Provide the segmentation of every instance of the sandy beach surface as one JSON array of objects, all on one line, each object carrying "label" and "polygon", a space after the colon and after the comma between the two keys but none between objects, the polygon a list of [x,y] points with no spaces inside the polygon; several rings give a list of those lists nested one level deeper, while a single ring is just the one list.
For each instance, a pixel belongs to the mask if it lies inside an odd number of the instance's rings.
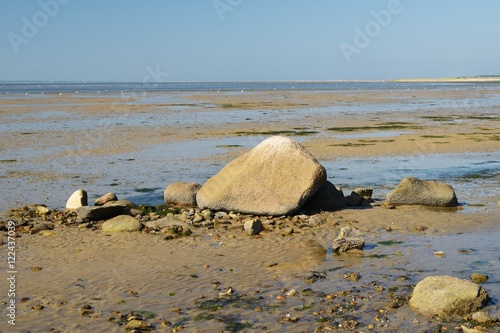
[{"label": "sandy beach surface", "polygon": [[[422,315],[410,309],[407,303],[414,285],[428,275],[449,275],[467,279],[473,271],[489,275],[489,281],[483,285],[494,301],[486,308],[494,316],[500,316],[498,305],[500,297],[499,193],[500,167],[500,89],[414,90],[406,91],[359,91],[181,92],[118,94],[49,94],[0,98],[0,209],[2,222],[21,221],[6,210],[28,204],[44,204],[54,211],[62,211],[69,195],[81,187],[89,192],[89,203],[108,191],[137,204],[160,205],[164,188],[173,181],[205,181],[228,162],[272,135],[290,136],[306,147],[327,169],[328,179],[348,193],[356,186],[373,186],[376,205],[322,213],[313,217],[260,217],[270,222],[259,236],[248,236],[242,229],[243,216],[236,216],[223,223],[205,227],[188,226],[192,235],[167,240],[162,233],[137,232],[112,234],[101,231],[98,224],[82,227],[72,223],[54,221],[54,228],[33,234],[19,226],[15,240],[15,273],[16,326],[6,324],[9,317],[3,316],[0,332],[126,332],[127,316],[140,316],[158,332],[455,332],[461,325],[489,332],[500,332],[499,323],[478,323],[466,318],[441,318]],[[445,181],[454,187],[461,205],[456,209],[431,209],[423,207],[383,208],[384,197],[405,175]],[[342,226],[353,225],[362,231],[367,242],[363,251],[334,254],[330,246]],[[7,231],[2,231],[2,270],[7,278],[9,246]],[[0,301],[5,307],[9,304],[8,285],[2,280]],[[44,217],[51,221],[55,212]],[[36,215],[30,222],[44,218]]]}]

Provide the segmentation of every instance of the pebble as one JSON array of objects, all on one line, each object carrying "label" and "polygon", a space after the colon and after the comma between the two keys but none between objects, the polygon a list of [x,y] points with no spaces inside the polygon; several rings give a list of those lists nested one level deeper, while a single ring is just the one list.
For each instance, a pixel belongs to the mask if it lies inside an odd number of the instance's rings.
[{"label": "pebble", "polygon": [[125,328],[125,330],[130,331],[134,330],[145,331],[150,331],[154,330],[152,324],[143,320],[136,319],[133,319],[129,320]]},{"label": "pebble", "polygon": [[225,219],[229,218],[229,217],[228,213],[224,212],[218,212],[216,213],[215,213],[214,217],[217,219]]},{"label": "pebble", "polygon": [[488,312],[484,311],[480,311],[476,312],[471,315],[471,319],[479,323],[486,323],[493,322],[497,319],[495,318],[493,318]]},{"label": "pebble", "polygon": [[359,273],[356,273],[352,272],[348,274],[344,274],[344,279],[345,279],[349,281],[358,281],[361,277]]}]

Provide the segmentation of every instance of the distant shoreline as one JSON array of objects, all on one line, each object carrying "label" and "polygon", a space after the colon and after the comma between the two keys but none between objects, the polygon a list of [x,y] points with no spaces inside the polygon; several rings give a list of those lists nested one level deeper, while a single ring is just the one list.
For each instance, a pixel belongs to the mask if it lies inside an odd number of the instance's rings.
[{"label": "distant shoreline", "polygon": [[416,82],[429,83],[460,83],[483,82],[500,82],[500,76],[477,76],[475,77],[467,77],[445,78],[420,78],[398,79],[388,80],[385,82],[400,82],[405,83],[403,82],[412,83]]}]

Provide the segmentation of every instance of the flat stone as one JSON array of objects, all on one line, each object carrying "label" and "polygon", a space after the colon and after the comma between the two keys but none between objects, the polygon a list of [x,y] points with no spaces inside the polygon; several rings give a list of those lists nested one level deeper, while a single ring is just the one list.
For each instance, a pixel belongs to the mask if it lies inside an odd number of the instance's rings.
[{"label": "flat stone", "polygon": [[128,215],[119,215],[103,223],[102,230],[108,232],[131,232],[138,231],[142,228],[142,224],[134,218]]},{"label": "flat stone", "polygon": [[166,227],[171,227],[177,225],[182,225],[186,224],[184,223],[180,220],[174,217],[164,217],[153,221],[145,222],[144,225],[155,230],[160,230]]},{"label": "flat stone", "polygon": [[326,180],[326,171],[305,148],[290,138],[278,136],[274,136],[265,140],[247,153],[237,158],[228,164],[217,174],[209,179],[198,192],[196,197],[198,206],[203,209],[207,208],[215,210],[231,211],[256,215],[288,215],[298,210],[323,184]]},{"label": "flat stone", "polygon": [[136,205],[132,202],[128,200],[118,200],[114,201],[109,201],[103,204],[103,206],[123,206],[132,207],[136,207]]},{"label": "flat stone", "polygon": [[362,205],[365,201],[364,197],[354,192],[353,193],[343,198],[343,201],[347,206],[351,207],[358,206]]},{"label": "flat stone", "polygon": [[117,196],[114,193],[110,192],[108,193],[107,193],[95,200],[94,204],[97,206],[100,206],[105,204],[105,203],[118,200]]},{"label": "flat stone", "polygon": [[201,188],[200,184],[192,182],[176,182],[167,186],[164,192],[164,203],[171,204],[179,206],[186,206],[193,207],[197,206],[196,199],[197,192]]},{"label": "flat stone", "polygon": [[78,217],[83,220],[88,220],[95,221],[104,220],[129,212],[128,206],[115,204],[116,205],[102,206],[86,206],[78,208],[74,210]]},{"label": "flat stone", "polygon": [[489,300],[488,294],[481,286],[466,280],[448,276],[429,276],[418,283],[415,287],[409,303],[410,307],[425,314],[442,316],[453,315],[466,315],[479,310],[487,304]]},{"label": "flat stone", "polygon": [[422,180],[412,177],[402,180],[396,189],[387,194],[386,201],[392,205],[418,205],[444,207],[454,207],[458,205],[458,201],[454,190],[451,186],[441,182],[435,181],[428,181]]},{"label": "flat stone", "polygon": [[67,201],[66,206],[67,209],[74,209],[88,205],[88,199],[87,192],[81,189],[76,191],[71,195]]}]

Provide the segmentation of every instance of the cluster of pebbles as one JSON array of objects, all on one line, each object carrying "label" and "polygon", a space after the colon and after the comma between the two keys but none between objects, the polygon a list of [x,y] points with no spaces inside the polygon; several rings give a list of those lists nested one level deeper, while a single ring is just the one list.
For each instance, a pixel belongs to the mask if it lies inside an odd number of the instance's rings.
[{"label": "cluster of pebbles", "polygon": [[[261,230],[272,231],[277,231],[285,235],[291,235],[297,227],[301,229],[321,226],[326,222],[328,216],[312,215],[278,216],[257,216],[232,212],[214,211],[207,209],[171,207],[167,205],[150,206],[146,205],[134,205],[130,203],[125,215],[132,216],[142,224],[141,231],[154,234],[159,232],[179,236],[189,236],[192,232],[190,228],[197,228],[212,229],[216,227],[224,229],[243,230],[250,234],[258,234]],[[43,205],[29,205],[7,210],[7,214],[3,214],[0,230],[6,231],[7,221],[12,220],[16,222],[17,232],[34,234],[39,233],[48,233],[58,225],[72,226],[94,230],[100,229],[106,220],[94,220],[80,217],[75,210],[68,209],[62,210],[53,210]],[[259,231],[256,225],[262,225]]]}]

